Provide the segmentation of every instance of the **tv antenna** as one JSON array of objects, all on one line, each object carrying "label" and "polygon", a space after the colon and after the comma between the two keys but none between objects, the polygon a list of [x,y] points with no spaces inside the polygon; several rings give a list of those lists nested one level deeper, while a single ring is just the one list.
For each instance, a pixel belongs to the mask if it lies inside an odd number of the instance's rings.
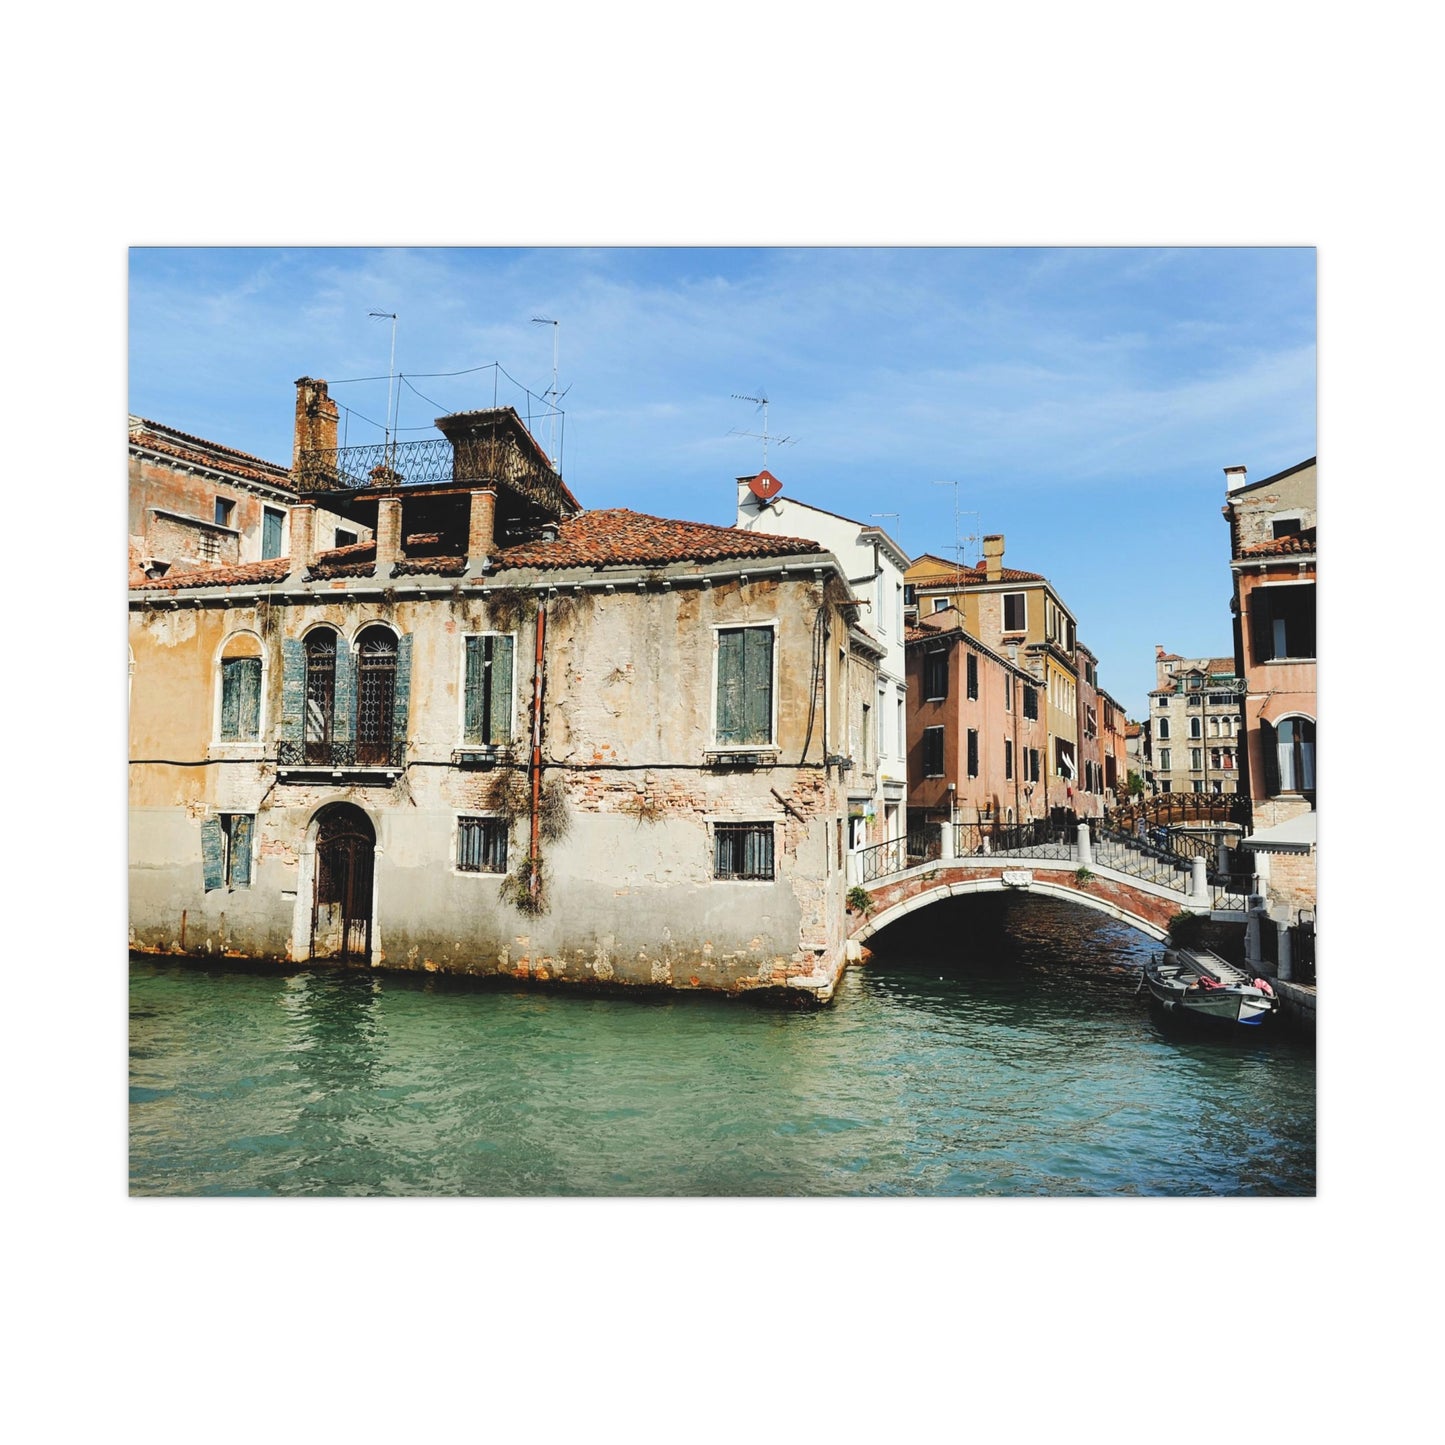
[{"label": "tv antenna", "polygon": [[532,316],[531,321],[536,324],[546,324],[553,327],[554,339],[552,377],[552,385],[549,393],[550,403],[548,414],[548,436],[547,451],[553,467],[557,468],[559,459],[553,447],[553,427],[558,408],[558,357],[560,322],[543,316]]},{"label": "tv antenna", "polygon": [[981,524],[977,524],[979,529],[974,533],[964,537],[960,532],[960,515],[967,515],[978,519],[981,515],[976,511],[960,512],[958,504],[959,499],[958,492],[959,483],[957,481],[939,480],[932,484],[937,485],[952,486],[954,490],[953,510],[954,514],[955,559],[957,567],[962,571],[963,565],[963,542],[979,543],[981,536]]},{"label": "tv antenna", "polygon": [[387,424],[384,428],[387,455],[389,460],[392,454],[391,447],[392,435],[395,430],[395,425],[392,413],[395,372],[394,363],[397,314],[374,310],[368,313],[369,317],[379,319],[391,319],[391,351],[388,372],[388,381]]},{"label": "tv antenna", "polygon": [[760,388],[757,396],[732,393],[731,398],[753,403],[762,410],[763,428],[761,433],[753,433],[734,429],[730,434],[747,436],[761,439],[763,443],[763,470],[767,467],[768,442],[772,440],[776,446],[796,444],[796,439],[789,436],[771,439],[768,428],[768,411],[769,401],[765,392]]}]

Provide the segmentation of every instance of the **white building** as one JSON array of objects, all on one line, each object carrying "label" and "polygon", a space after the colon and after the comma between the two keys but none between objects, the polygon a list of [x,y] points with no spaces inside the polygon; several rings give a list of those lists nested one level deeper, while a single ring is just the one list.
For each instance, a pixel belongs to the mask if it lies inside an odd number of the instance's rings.
[{"label": "white building", "polygon": [[854,851],[870,844],[907,838],[907,691],[904,638],[904,575],[912,561],[884,530],[782,495],[779,479],[765,470],[754,476],[737,478],[737,528],[813,539],[840,561],[854,593],[866,603],[858,628],[878,649],[876,697],[862,701],[850,729],[855,764],[849,775],[849,848]]}]

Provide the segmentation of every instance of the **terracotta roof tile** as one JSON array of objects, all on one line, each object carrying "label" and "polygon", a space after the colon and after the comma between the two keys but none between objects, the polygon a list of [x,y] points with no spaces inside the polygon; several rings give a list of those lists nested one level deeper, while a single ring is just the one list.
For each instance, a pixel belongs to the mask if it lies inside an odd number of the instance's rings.
[{"label": "terracotta roof tile", "polygon": [[498,567],[544,569],[618,565],[661,565],[689,561],[702,562],[818,553],[826,549],[814,541],[691,522],[664,519],[624,509],[608,509],[584,512],[559,522],[557,540],[527,542],[498,551],[492,559]]},{"label": "terracotta roof tile", "polygon": [[143,418],[131,417],[128,437],[131,442],[179,459],[228,471],[247,478],[290,490],[295,490],[289,469],[232,448],[200,438]]},{"label": "terracotta roof tile", "polygon": [[[951,573],[918,580],[916,585],[919,590],[941,587],[974,586],[988,585],[990,580],[987,575],[986,567],[981,563],[957,569]],[[1007,567],[1003,567],[998,582],[1047,582],[1042,574]]]},{"label": "terracotta roof tile", "polygon": [[290,567],[289,559],[283,557],[222,568],[209,568],[169,573],[163,577],[134,584],[130,590],[169,591],[205,587],[217,587],[279,581],[287,577]]},{"label": "terracotta roof tile", "polygon": [[1312,527],[1295,534],[1242,546],[1239,553],[1240,557],[1256,557],[1312,554],[1316,552],[1316,538],[1317,528]]},{"label": "terracotta roof tile", "polygon": [[307,578],[329,578],[346,576],[369,575],[374,569],[376,553],[375,541],[357,543],[342,547],[319,552],[313,557],[306,574]]}]

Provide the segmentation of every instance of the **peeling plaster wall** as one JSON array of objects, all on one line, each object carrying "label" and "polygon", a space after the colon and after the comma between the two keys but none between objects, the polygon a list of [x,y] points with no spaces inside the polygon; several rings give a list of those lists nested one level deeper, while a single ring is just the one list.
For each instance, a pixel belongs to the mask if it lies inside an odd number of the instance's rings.
[{"label": "peeling plaster wall", "polygon": [[[820,762],[846,735],[847,668],[836,666],[848,625],[811,570],[792,578],[554,595],[547,603],[544,781],[560,780],[566,835],[541,845],[548,911],[531,917],[501,899],[502,876],[458,872],[455,866],[458,813],[510,814],[509,869],[527,855],[530,829],[525,762],[529,738],[537,593],[359,599],[344,592],[291,603],[132,611],[132,760],[132,765],[131,898],[132,946],[161,951],[228,953],[285,961],[309,948],[309,827],[321,805],[348,800],[366,812],[377,832],[373,962],[388,967],[571,981],[743,989],[805,976],[831,983],[843,959],[845,871],[838,850],[847,786]],[[349,641],[375,620],[413,637],[406,770],[390,786],[279,776],[275,760],[281,709],[281,641],[327,622]],[[776,621],[777,762],[754,769],[711,768],[715,626]],[[490,630],[516,633],[512,766],[468,770],[452,762],[463,741],[464,636]],[[239,628],[261,635],[266,659],[262,744],[221,746],[212,737],[218,659],[224,638]],[[256,813],[251,887],[205,891],[200,852],[201,822],[218,811]],[[710,825],[718,821],[771,822],[775,829],[776,878],[770,882],[715,881]],[[822,691],[811,688],[815,622],[821,606],[831,633],[826,740]]]}]

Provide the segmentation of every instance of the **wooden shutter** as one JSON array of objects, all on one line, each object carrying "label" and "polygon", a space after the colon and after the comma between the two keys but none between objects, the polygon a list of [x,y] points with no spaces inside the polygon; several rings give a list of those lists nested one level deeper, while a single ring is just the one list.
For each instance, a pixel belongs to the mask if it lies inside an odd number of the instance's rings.
[{"label": "wooden shutter", "polygon": [[740,629],[725,629],[718,632],[717,679],[717,710],[716,729],[717,741],[722,744],[737,743],[743,741],[744,725],[743,684],[744,668],[744,631]]},{"label": "wooden shutter", "polygon": [[252,830],[253,820],[250,815],[232,814],[230,844],[230,880],[233,887],[249,887],[251,882],[252,852]]},{"label": "wooden shutter", "polygon": [[257,740],[259,733],[262,670],[261,658],[238,659],[240,666],[239,680],[240,684],[238,713],[239,737],[246,740]]},{"label": "wooden shutter", "polygon": [[303,739],[303,722],[305,710],[305,645],[301,639],[282,639],[282,699],[281,738],[299,747]]},{"label": "wooden shutter", "polygon": [[464,726],[464,741],[468,743],[482,743],[483,713],[483,671],[484,667],[483,644],[486,639],[475,635],[465,637]]},{"label": "wooden shutter", "polygon": [[393,700],[393,739],[399,749],[404,747],[407,738],[413,637],[409,633],[398,639]]},{"label": "wooden shutter", "polygon": [[224,884],[224,839],[220,818],[212,816],[203,820],[201,826],[201,836],[204,888],[207,892],[222,888]]},{"label": "wooden shutter", "polygon": [[978,731],[970,728],[967,735],[967,768],[969,778],[978,776],[979,764]]},{"label": "wooden shutter", "polygon": [[1281,789],[1281,783],[1276,728],[1271,724],[1261,720],[1259,727],[1260,745],[1264,768],[1265,797],[1276,797]]},{"label": "wooden shutter", "polygon": [[489,690],[490,704],[489,733],[485,741],[495,746],[510,743],[512,736],[512,698],[514,659],[514,636],[496,636],[491,639],[492,645],[491,673]]},{"label": "wooden shutter", "polygon": [[222,689],[220,737],[226,740],[238,739],[240,735],[240,669],[241,659],[222,660]]},{"label": "wooden shutter", "polygon": [[742,741],[758,745],[772,742],[773,631],[767,627],[744,630],[744,673],[745,735]]}]

